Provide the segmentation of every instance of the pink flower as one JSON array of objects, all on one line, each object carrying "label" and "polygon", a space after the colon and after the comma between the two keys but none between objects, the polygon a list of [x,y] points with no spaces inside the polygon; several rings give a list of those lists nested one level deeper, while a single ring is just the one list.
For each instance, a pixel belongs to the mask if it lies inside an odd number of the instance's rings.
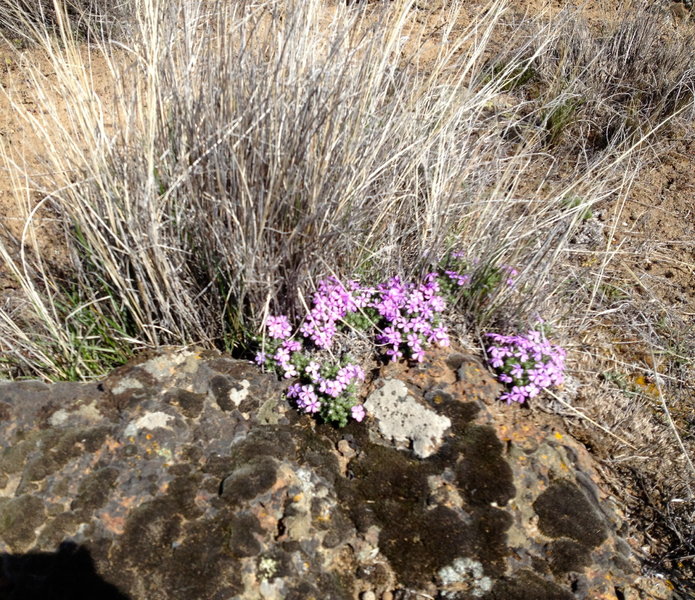
[{"label": "pink flower", "polygon": [[273,357],[279,364],[284,366],[285,364],[289,363],[290,358],[289,353],[286,349],[282,347],[278,349]]},{"label": "pink flower", "polygon": [[319,378],[320,364],[312,360],[305,369],[305,373],[314,381],[315,381]]},{"label": "pink flower", "polygon": [[363,404],[359,404],[351,407],[351,414],[352,418],[358,422],[360,422],[364,419],[365,415],[365,410]]},{"label": "pink flower", "polygon": [[283,340],[289,337],[291,333],[291,327],[286,316],[282,315],[278,316],[269,316],[266,322],[266,326],[270,337]]},{"label": "pink flower", "polygon": [[311,414],[318,412],[321,406],[321,402],[316,398],[309,401],[304,407],[305,412]]},{"label": "pink flower", "polygon": [[301,350],[302,346],[300,342],[293,340],[287,340],[283,342],[282,347],[289,351],[290,352],[297,352]]},{"label": "pink flower", "polygon": [[425,353],[423,349],[421,348],[420,348],[416,350],[413,350],[411,355],[413,359],[414,360],[418,362],[423,362],[425,357]]}]

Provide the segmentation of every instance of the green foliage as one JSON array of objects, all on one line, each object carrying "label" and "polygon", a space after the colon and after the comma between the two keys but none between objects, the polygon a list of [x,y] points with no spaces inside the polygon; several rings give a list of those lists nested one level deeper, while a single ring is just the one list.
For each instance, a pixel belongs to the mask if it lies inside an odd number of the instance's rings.
[{"label": "green foliage", "polygon": [[575,122],[578,108],[583,104],[582,99],[572,98],[563,101],[553,106],[542,114],[542,125],[547,131],[546,141],[548,145],[553,145],[560,141],[564,134],[571,126]]},{"label": "green foliage", "polygon": [[[73,352],[72,360],[66,361],[62,364],[63,374],[58,379],[76,380],[105,374],[128,361],[132,356],[133,349],[128,340],[127,325],[127,318],[117,319],[119,311],[113,298],[107,296],[86,303],[78,291],[73,288],[72,292],[62,295],[69,303],[58,303],[57,308],[64,317],[64,325],[70,339]],[[109,305],[108,309],[100,305],[105,303]]]},{"label": "green foliage", "polygon": [[366,332],[372,330],[379,321],[380,317],[377,310],[369,306],[358,311],[347,313],[343,320],[346,326],[353,328],[361,332]]},{"label": "green foliage", "polygon": [[447,256],[439,268],[441,289],[448,302],[452,304],[462,304],[469,308],[474,310],[487,303],[492,296],[503,287],[512,287],[518,271],[507,265],[499,265],[491,260],[483,262],[476,261],[470,262],[454,253]]},{"label": "green foliage", "polygon": [[[578,196],[572,196],[562,199],[562,205],[568,209],[572,209],[576,208],[581,207],[584,203],[582,198]],[[587,206],[582,209],[580,215],[580,219],[583,221],[587,221],[593,217],[593,213],[590,207]]]},{"label": "green foliage", "polygon": [[486,80],[486,82],[495,80],[499,80],[500,84],[500,89],[505,92],[510,92],[522,87],[534,79],[538,73],[531,64],[511,65],[507,62],[496,62],[493,66],[490,74]]}]

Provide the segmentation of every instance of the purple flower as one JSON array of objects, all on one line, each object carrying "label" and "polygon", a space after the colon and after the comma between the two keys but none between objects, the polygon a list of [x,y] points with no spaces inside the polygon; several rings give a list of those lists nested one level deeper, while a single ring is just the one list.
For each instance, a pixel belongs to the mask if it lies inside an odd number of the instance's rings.
[{"label": "purple flower", "polygon": [[528,398],[532,398],[536,396],[540,393],[540,388],[532,383],[527,385],[523,388],[525,393]]},{"label": "purple flower", "polygon": [[311,361],[305,369],[305,374],[311,379],[315,381],[319,378],[320,367],[319,363],[315,362],[316,361]]},{"label": "purple flower", "polygon": [[290,357],[288,350],[280,346],[273,357],[280,365],[285,365],[283,364],[289,363]]},{"label": "purple flower", "polygon": [[342,372],[351,380],[356,379],[363,381],[365,379],[365,375],[363,369],[359,365],[351,364],[346,364],[339,372],[339,377]]},{"label": "purple flower", "polygon": [[427,330],[429,326],[426,320],[422,317],[418,316],[419,317],[415,317],[409,321],[409,329],[416,333],[423,333]]},{"label": "purple flower", "polygon": [[259,366],[264,366],[267,360],[267,355],[264,351],[259,351],[256,355],[254,359],[254,362]]},{"label": "purple flower", "polygon": [[425,297],[429,297],[434,294],[440,291],[440,286],[438,278],[438,274],[434,272],[429,272],[424,278],[424,283],[422,287],[423,292]]},{"label": "purple flower", "polygon": [[390,357],[392,362],[396,362],[399,360],[398,359],[402,358],[403,354],[398,348],[398,346],[394,346],[386,350],[386,354]]},{"label": "purple flower", "polygon": [[509,392],[500,396],[501,399],[506,400],[509,405],[513,402],[523,403],[526,399],[526,395],[525,390],[521,387],[517,386],[513,386]]},{"label": "purple flower", "polygon": [[285,340],[291,333],[291,327],[287,317],[283,315],[278,316],[269,316],[266,322],[266,326],[270,337]]},{"label": "purple flower", "polygon": [[505,282],[507,286],[512,287],[515,285],[515,280],[514,278],[518,275],[518,271],[514,268],[507,265],[501,266],[501,270],[507,272],[508,276]]},{"label": "purple flower", "polygon": [[448,277],[458,285],[462,287],[470,283],[471,276],[467,274],[461,274],[455,271],[448,270],[444,272]]},{"label": "purple flower", "polygon": [[523,376],[524,371],[523,367],[519,364],[517,363],[512,366],[510,373],[513,378],[517,379],[521,379]]},{"label": "purple flower", "polygon": [[425,301],[424,296],[422,292],[417,290],[411,294],[406,303],[406,309],[411,313],[416,313],[420,312],[425,305]]},{"label": "purple flower", "polygon": [[309,403],[305,404],[304,409],[306,413],[313,414],[319,411],[321,407],[321,402],[317,398],[309,401]]},{"label": "purple flower", "polygon": [[299,374],[296,368],[291,364],[287,363],[282,365],[284,372],[283,378],[290,379],[298,376]]},{"label": "purple flower", "polygon": [[352,370],[344,367],[339,370],[336,379],[342,386],[347,387],[351,382],[353,378]]},{"label": "purple flower", "polygon": [[439,326],[432,329],[429,341],[435,343],[441,347],[449,346],[450,342],[448,334],[444,327]]},{"label": "purple flower", "polygon": [[433,296],[430,300],[430,305],[433,311],[438,312],[442,312],[446,309],[446,304],[444,300],[441,296]]},{"label": "purple flower", "polygon": [[425,357],[425,353],[423,349],[419,347],[416,351],[414,348],[411,354],[412,359],[418,362],[423,362]]},{"label": "purple flower", "polygon": [[392,345],[397,346],[402,342],[402,337],[401,333],[397,330],[391,327],[386,327],[381,334],[380,338],[383,343]]},{"label": "purple flower", "polygon": [[298,398],[302,388],[301,384],[297,383],[296,383],[289,386],[286,394],[288,398],[292,399],[294,398]]},{"label": "purple flower", "polygon": [[420,349],[421,347],[421,341],[419,335],[415,334],[409,334],[407,337],[407,343],[413,350]]},{"label": "purple flower", "polygon": [[325,379],[323,378],[319,380],[319,391],[333,398],[339,397],[345,389],[343,385],[339,382],[335,380]]},{"label": "purple flower", "polygon": [[300,351],[302,347],[302,345],[300,342],[292,340],[287,340],[283,342],[282,347],[286,349],[289,353]]},{"label": "purple flower", "polygon": [[300,387],[297,393],[298,404],[302,407],[306,407],[318,401],[318,398],[312,385],[305,385]]},{"label": "purple flower", "polygon": [[533,369],[528,372],[528,378],[531,383],[541,388],[545,388],[550,386],[552,382],[546,371],[542,367],[540,368]]},{"label": "purple flower", "polygon": [[529,359],[529,355],[522,349],[520,349],[513,353],[513,357],[514,356],[518,358],[520,362],[527,362]]},{"label": "purple flower", "polygon": [[538,395],[542,390],[553,385],[559,385],[563,381],[565,350],[560,347],[551,345],[543,336],[541,332],[532,330],[525,335],[511,336],[490,333],[485,335],[494,341],[494,344],[487,348],[488,362],[493,368],[498,370],[498,381],[507,384],[516,384],[507,392],[501,395],[501,399],[510,402],[523,402]]}]

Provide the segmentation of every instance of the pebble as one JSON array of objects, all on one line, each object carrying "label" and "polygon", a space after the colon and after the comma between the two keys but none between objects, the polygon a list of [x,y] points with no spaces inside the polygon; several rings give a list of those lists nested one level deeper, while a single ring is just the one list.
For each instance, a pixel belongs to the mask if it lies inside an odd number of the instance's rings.
[{"label": "pebble", "polygon": [[365,591],[360,594],[360,599],[363,600],[376,600],[376,594],[372,591]]},{"label": "pebble", "polygon": [[337,447],[341,455],[348,459],[354,458],[357,452],[352,448],[347,440],[339,440]]}]

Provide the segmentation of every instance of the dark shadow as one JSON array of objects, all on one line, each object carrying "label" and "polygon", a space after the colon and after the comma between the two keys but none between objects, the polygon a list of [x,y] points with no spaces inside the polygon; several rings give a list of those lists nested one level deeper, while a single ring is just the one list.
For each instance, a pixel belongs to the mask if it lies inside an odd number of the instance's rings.
[{"label": "dark shadow", "polygon": [[128,596],[119,591],[115,586],[105,581],[96,573],[92,557],[86,548],[71,542],[63,542],[56,553],[42,552],[32,552],[24,554],[0,554],[0,600],[130,600]]}]

